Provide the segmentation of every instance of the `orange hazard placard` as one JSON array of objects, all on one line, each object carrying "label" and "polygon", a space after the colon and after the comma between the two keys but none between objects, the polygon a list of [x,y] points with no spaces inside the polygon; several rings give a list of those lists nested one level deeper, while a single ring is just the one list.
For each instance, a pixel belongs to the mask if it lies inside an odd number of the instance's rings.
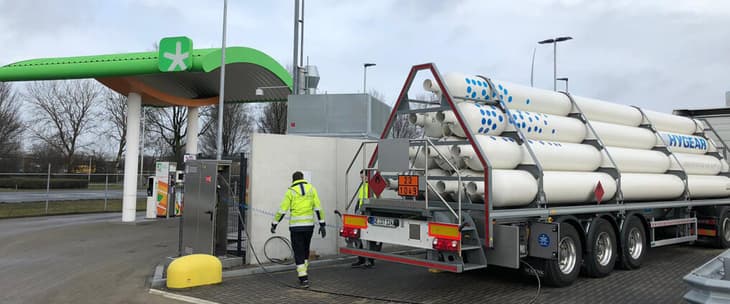
[{"label": "orange hazard placard", "polygon": [[398,175],[398,195],[403,196],[417,196],[419,192],[419,176],[415,175]]}]

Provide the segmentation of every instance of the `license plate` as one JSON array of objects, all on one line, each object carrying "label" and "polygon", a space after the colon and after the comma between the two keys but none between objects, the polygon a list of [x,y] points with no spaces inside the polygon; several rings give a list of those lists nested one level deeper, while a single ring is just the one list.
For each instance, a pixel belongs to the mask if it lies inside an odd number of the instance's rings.
[{"label": "license plate", "polygon": [[399,220],[397,219],[381,217],[370,217],[369,220],[369,224],[376,226],[389,227],[398,227],[399,225]]}]

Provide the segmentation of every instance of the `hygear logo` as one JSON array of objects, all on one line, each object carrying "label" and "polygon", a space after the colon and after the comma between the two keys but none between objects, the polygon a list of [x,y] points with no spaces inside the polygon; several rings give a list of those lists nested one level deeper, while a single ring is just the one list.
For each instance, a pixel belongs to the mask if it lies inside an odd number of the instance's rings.
[{"label": "hygear logo", "polygon": [[170,37],[162,39],[159,44],[158,67],[160,71],[165,72],[187,71],[191,69],[193,64],[192,57],[193,44],[191,39],[187,37],[182,36],[180,37]]}]

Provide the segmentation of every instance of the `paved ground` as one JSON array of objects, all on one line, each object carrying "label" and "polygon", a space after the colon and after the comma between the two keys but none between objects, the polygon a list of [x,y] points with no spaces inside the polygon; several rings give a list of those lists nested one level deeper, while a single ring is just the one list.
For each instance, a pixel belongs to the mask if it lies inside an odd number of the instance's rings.
[{"label": "paved ground", "polygon": [[[105,197],[109,199],[122,199],[122,190],[108,190],[105,195],[105,190],[87,190],[83,189],[79,190],[64,190],[52,189],[47,195],[45,190],[41,191],[29,191],[7,192],[0,192],[0,203],[11,203],[30,202],[45,201],[48,195],[48,200],[55,201],[80,200],[85,200],[104,199]],[[146,190],[137,191],[137,198],[146,198]]]},{"label": "paved ground", "polygon": [[[337,265],[311,270],[312,289],[363,295],[375,295],[382,298],[420,303],[527,303],[534,297],[537,286],[534,278],[517,271],[494,267],[487,270],[460,274],[443,273],[433,274],[421,268],[389,263],[379,263],[377,268],[369,270],[350,269],[348,265]],[[571,286],[564,288],[543,287],[536,303],[683,303],[682,296],[688,290],[681,280],[685,274],[722,252],[722,250],[691,246],[674,246],[651,250],[642,269],[631,271],[617,270],[608,277],[599,279],[583,278]],[[263,274],[223,280],[222,285],[203,287],[176,293],[222,303],[346,303],[382,303],[386,302],[297,290],[284,287]],[[273,278],[289,284],[295,284],[294,273],[273,273]]]},{"label": "paved ground", "polygon": [[178,302],[148,294],[146,282],[151,276],[154,268],[164,257],[172,255],[177,251],[177,220],[142,221],[143,214],[138,213],[138,224],[122,224],[120,213],[41,217],[0,220],[0,303],[152,303],[169,304]]}]

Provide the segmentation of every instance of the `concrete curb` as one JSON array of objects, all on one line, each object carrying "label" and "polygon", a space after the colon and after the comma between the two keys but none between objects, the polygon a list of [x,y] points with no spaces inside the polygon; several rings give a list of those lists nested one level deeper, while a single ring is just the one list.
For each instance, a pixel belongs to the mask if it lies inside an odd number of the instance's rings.
[{"label": "concrete curb", "polygon": [[151,280],[151,287],[150,291],[155,288],[164,288],[166,285],[166,280],[163,276],[164,269],[165,265],[157,265],[154,272],[153,276]]}]

